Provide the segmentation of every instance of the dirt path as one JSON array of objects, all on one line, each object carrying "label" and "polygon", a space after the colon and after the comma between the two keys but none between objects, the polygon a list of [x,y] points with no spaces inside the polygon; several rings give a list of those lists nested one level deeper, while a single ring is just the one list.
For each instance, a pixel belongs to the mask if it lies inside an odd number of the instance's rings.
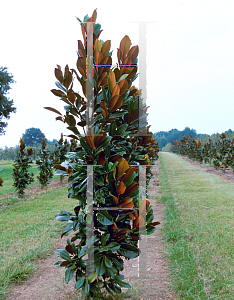
[{"label": "dirt path", "polygon": [[154,217],[154,221],[158,221],[162,224],[156,226],[156,231],[147,238],[147,261],[146,270],[149,274],[152,279],[146,279],[146,280],[131,278],[132,277],[136,277],[138,273],[138,258],[133,259],[129,260],[125,260],[124,265],[126,268],[122,274],[125,276],[126,281],[129,281],[130,285],[137,289],[138,291],[137,295],[132,297],[128,297],[125,299],[131,299],[138,300],[142,299],[146,300],[164,300],[175,299],[174,293],[169,291],[168,287],[169,285],[169,278],[168,261],[164,254],[164,243],[163,238],[162,229],[164,222],[164,204],[159,201],[160,196],[159,191],[159,179],[160,177],[159,162],[158,160],[153,168],[153,172],[154,176],[151,180],[149,184],[148,191],[150,204],[153,206]]},{"label": "dirt path", "polygon": [[[159,200],[160,196],[158,191],[159,187],[159,178],[160,174],[159,167],[159,160],[153,168],[154,177],[151,180],[148,188],[149,200],[153,206],[154,216],[154,221],[159,221],[162,223],[157,226],[155,232],[147,238],[147,262],[146,269],[152,279],[142,279],[136,278],[138,273],[138,258],[128,260],[124,260],[124,271],[122,273],[125,277],[125,281],[130,283],[131,286],[137,290],[137,293],[133,295],[125,297],[122,299],[147,300],[162,300],[175,299],[174,294],[168,290],[169,283],[168,272],[168,262],[164,255],[164,242],[162,237],[162,233],[164,209],[163,204]],[[74,279],[67,285],[64,281],[64,268],[58,268],[52,265],[58,260],[56,254],[52,252],[52,255],[46,259],[37,261],[36,263],[38,267],[35,273],[25,282],[19,285],[11,287],[10,292],[5,299],[10,300],[74,300],[77,292],[74,292]],[[53,250],[65,247],[67,236],[62,239],[58,238]],[[77,300],[81,300],[80,296]],[[128,289],[122,289],[123,291]]]},{"label": "dirt path", "polygon": [[[68,185],[67,183],[67,179],[65,178],[63,182],[61,184],[60,179],[54,179],[48,183],[47,187],[44,187],[42,190],[41,187],[39,184],[34,185],[25,189],[25,193],[24,198],[28,199],[29,198],[33,198],[41,195],[45,193],[46,193],[47,190],[56,187],[64,187]],[[17,194],[15,193],[7,193],[9,194],[0,195],[0,199],[3,198],[11,197],[12,196],[17,197]],[[9,204],[7,205],[0,205],[0,210],[8,206]],[[18,201],[21,201],[20,197],[19,199],[18,197]]]}]

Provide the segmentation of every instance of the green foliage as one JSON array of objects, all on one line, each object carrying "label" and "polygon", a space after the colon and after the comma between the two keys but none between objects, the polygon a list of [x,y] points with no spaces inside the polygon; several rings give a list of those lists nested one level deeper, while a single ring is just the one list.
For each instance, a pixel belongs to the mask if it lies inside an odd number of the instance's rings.
[{"label": "green foliage", "polygon": [[[54,216],[61,207],[65,205],[66,210],[71,210],[75,204],[75,200],[71,200],[64,205],[64,195],[67,189],[63,187],[53,187],[48,189],[44,193],[40,193],[35,197],[29,199],[25,198],[19,202],[19,199],[12,197],[12,200],[7,207],[2,207],[0,211],[0,229],[1,227],[0,242],[1,273],[0,280],[0,299],[6,298],[11,285],[15,285],[25,281],[38,267],[38,260],[47,258],[49,253],[54,250],[54,242],[62,228],[62,223],[58,222],[54,225]],[[54,298],[50,295],[48,296],[58,300],[58,295],[54,294]],[[41,296],[41,300],[47,297]],[[5,188],[5,183],[4,186],[1,190]]]},{"label": "green foliage", "polygon": [[234,209],[233,202],[234,196],[233,183],[222,180],[220,177],[206,172],[200,168],[193,166],[186,161],[178,157],[171,153],[161,153],[159,158],[161,174],[160,181],[160,191],[162,195],[161,199],[164,203],[165,207],[165,222],[163,227],[163,231],[165,235],[167,253],[170,258],[171,284],[170,288],[176,292],[174,299],[229,299],[233,297],[233,284],[234,280],[233,265],[233,231],[234,221],[233,217]]},{"label": "green foliage", "polygon": [[26,129],[25,134],[23,134],[25,144],[27,145],[25,146],[34,146],[35,142],[37,144],[39,144],[41,143],[43,138],[45,138],[44,132],[43,134],[40,129],[32,127],[33,128]]},{"label": "green foliage", "polygon": [[167,143],[166,146],[165,145],[162,149],[163,152],[170,152],[171,150],[172,143],[171,145],[171,143]]},{"label": "green foliage", "polygon": [[[60,164],[64,162],[65,162],[66,158],[65,156],[68,151],[69,145],[69,144],[66,138],[64,141],[63,136],[63,135],[61,132],[61,136],[60,139],[55,146],[55,149],[52,155],[53,157],[53,163],[56,164]],[[64,174],[60,175],[60,182],[62,183],[64,178]],[[77,143],[72,142],[71,147],[70,145],[71,150],[75,148],[75,144]]]},{"label": "green foliage", "polygon": [[[6,205],[6,204],[10,199],[14,198],[18,201],[19,201],[18,197],[14,197],[15,192],[14,181],[13,177],[12,177],[14,160],[9,160],[11,161],[0,161],[0,168],[3,169],[0,173],[1,178],[4,180],[3,186],[0,190],[0,205]],[[39,171],[36,167],[36,165],[32,163],[32,165],[30,162],[30,165],[34,174],[34,179],[38,174],[39,176]],[[32,187],[38,183],[36,179],[35,181],[30,184],[30,187]],[[32,158],[33,155],[29,157]]]},{"label": "green foliage", "polygon": [[37,166],[38,164],[38,169],[40,170],[40,174],[36,177],[38,178],[41,185],[41,188],[43,188],[48,185],[49,180],[51,180],[53,176],[53,172],[52,170],[53,166],[53,162],[50,158],[50,152],[47,148],[46,150],[46,142],[44,137],[42,140],[42,147],[39,155],[40,159],[36,161]]},{"label": "green foliage", "polygon": [[16,157],[19,150],[19,146],[18,145],[15,147],[9,147],[5,146],[5,149],[1,149],[0,147],[0,159],[3,160],[14,160]]},{"label": "green foliage", "polygon": [[34,181],[33,176],[35,175],[32,173],[30,174],[28,170],[31,166],[30,165],[31,162],[30,157],[33,153],[33,151],[31,147],[28,148],[26,153],[25,151],[25,147],[24,138],[20,138],[20,150],[15,160],[12,176],[14,180],[14,182],[13,186],[14,186],[19,198],[22,198],[24,194],[24,190],[30,183]]},{"label": "green foliage", "polygon": [[[184,135],[187,139],[192,135],[195,139],[197,135],[197,133],[195,129],[191,129],[188,127],[184,127],[186,128],[181,131],[180,131],[176,129],[172,129],[169,131],[164,131],[156,132],[154,135],[158,142],[161,151],[163,147],[164,147],[169,143],[173,144],[172,143],[177,140],[178,141],[182,139]],[[163,151],[165,151],[164,149]]]},{"label": "green foliage", "polygon": [[183,155],[187,155],[191,159],[195,159],[201,163],[203,162],[213,164],[216,169],[222,169],[224,173],[229,166],[234,172],[234,135],[231,139],[227,138],[226,134],[222,133],[219,137],[218,141],[215,142],[209,138],[209,141],[203,145],[200,140],[196,141],[191,135],[188,141],[185,136],[179,141],[176,141],[172,144],[171,151]]},{"label": "green foliage", "polygon": [[4,128],[7,127],[7,122],[3,122],[2,120],[11,118],[9,117],[10,113],[14,113],[16,112],[16,108],[12,106],[14,105],[13,101],[6,97],[6,95],[10,89],[10,84],[15,82],[13,79],[13,75],[8,73],[6,67],[0,67],[0,135],[6,134]]},{"label": "green foliage", "polygon": [[[129,284],[123,282],[124,276],[118,273],[123,270],[123,262],[122,257],[129,259],[137,257],[141,252],[137,247],[140,229],[145,225],[148,235],[154,232],[156,226],[160,222],[152,222],[153,211],[148,200],[139,200],[139,181],[140,165],[152,165],[158,157],[159,147],[146,121],[146,115],[147,107],[143,105],[140,92],[132,83],[138,76],[136,63],[139,49],[137,45],[131,48],[131,40],[127,35],[121,40],[118,52],[118,65],[115,69],[111,69],[112,57],[110,50],[110,41],[103,41],[98,39],[101,32],[99,23],[90,29],[83,22],[96,22],[96,9],[90,19],[87,15],[82,23],[79,18],[83,34],[84,44],[78,40],[78,50],[77,71],[66,66],[63,74],[59,64],[55,70],[57,88],[50,91],[66,103],[64,116],[57,110],[50,107],[45,108],[59,115],[56,119],[67,124],[72,133],[68,136],[79,142],[76,148],[65,155],[67,160],[61,164],[54,167],[58,169],[57,174],[69,175],[68,198],[77,199],[79,204],[74,208],[74,213],[63,211],[56,215],[56,219],[68,223],[62,232],[62,236],[75,232],[72,238],[67,240],[66,249],[59,249],[55,251],[62,260],[54,265],[66,268],[65,281],[69,282],[74,275],[76,279],[75,289],[82,289],[84,295],[88,298],[93,297],[104,287],[110,295],[121,292],[121,287],[131,288]],[[93,33],[94,61],[93,83],[94,87],[94,97],[91,101],[86,88],[91,77],[87,78],[86,65],[87,49],[86,38],[89,30]],[[74,74],[81,85],[85,98],[73,90],[73,78]],[[152,171],[150,167],[146,167],[146,175],[142,174],[147,184],[152,176]],[[92,269],[84,257],[87,253],[93,260],[94,264]],[[86,107],[92,104],[94,111],[89,117]],[[82,127],[86,136],[81,135],[76,125]],[[85,126],[89,125],[86,131]],[[75,242],[80,239],[79,243]]]}]

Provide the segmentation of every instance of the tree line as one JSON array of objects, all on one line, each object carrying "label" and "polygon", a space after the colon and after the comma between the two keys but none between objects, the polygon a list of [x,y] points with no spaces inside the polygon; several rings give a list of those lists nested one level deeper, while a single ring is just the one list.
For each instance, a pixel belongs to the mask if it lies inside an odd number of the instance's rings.
[{"label": "tree line", "polygon": [[[44,137],[47,145],[47,149],[51,152],[55,151],[57,143],[59,142],[55,139],[51,141],[47,139],[46,138],[44,133],[38,128],[37,128],[31,127],[33,128],[26,129],[25,133],[21,136],[24,138],[24,142],[27,147],[32,147],[33,151],[32,159],[36,161],[40,152],[42,141]],[[0,160],[14,160],[19,152],[20,150],[20,146],[18,145],[14,147],[9,147],[5,146],[5,148],[0,148]]]},{"label": "tree line", "polygon": [[234,171],[234,135],[231,139],[223,132],[219,137],[218,141],[214,142],[210,137],[208,143],[202,144],[200,138],[197,142],[191,135],[188,140],[185,136],[179,141],[174,141],[170,150],[175,153],[180,155],[187,156],[191,159],[196,160],[201,163],[208,163],[213,166],[217,169],[221,169],[224,173],[228,167]]},{"label": "tree line", "polygon": [[[185,127],[185,129],[180,131],[176,129],[172,129],[169,131],[160,131],[155,133],[154,136],[158,143],[161,152],[162,151],[171,151],[171,147],[174,142],[176,141],[180,141],[183,137],[184,135],[188,140],[191,135],[197,142],[200,140],[202,144],[208,143],[210,138],[214,143],[218,143],[221,133],[215,133],[210,135],[208,134],[198,134],[196,130],[194,129],[190,129],[189,127]],[[224,132],[227,138],[231,139],[234,135],[234,131],[230,129]]]}]

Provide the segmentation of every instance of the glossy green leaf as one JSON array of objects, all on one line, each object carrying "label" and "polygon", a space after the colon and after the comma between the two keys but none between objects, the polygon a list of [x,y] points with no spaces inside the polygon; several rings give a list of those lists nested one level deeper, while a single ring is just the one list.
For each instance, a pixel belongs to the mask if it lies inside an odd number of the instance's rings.
[{"label": "glossy green leaf", "polygon": [[102,254],[99,252],[98,252],[94,254],[94,261],[98,261],[100,258],[101,260]]},{"label": "glossy green leaf", "polygon": [[121,287],[127,288],[131,288],[131,285],[128,283],[122,281],[118,279],[114,278],[115,283],[119,285]]},{"label": "glossy green leaf", "polygon": [[113,223],[112,216],[106,211],[99,211],[97,215],[97,218],[100,223],[104,225],[112,225]]},{"label": "glossy green leaf", "polygon": [[121,271],[123,270],[123,260],[120,258],[116,259],[118,258],[115,257],[110,258],[112,259],[112,261],[115,265],[118,270]]},{"label": "glossy green leaf", "polygon": [[70,130],[77,135],[81,134],[80,133],[76,127],[74,126],[69,126],[66,128]]},{"label": "glossy green leaf", "polygon": [[124,280],[125,276],[124,278],[124,275],[120,274],[121,275],[117,275],[113,278],[119,280],[120,281]]},{"label": "glossy green leaf", "polygon": [[126,135],[126,131],[128,127],[128,124],[124,124],[119,127],[118,128],[115,134],[116,135],[121,136],[125,136]]},{"label": "glossy green leaf", "polygon": [[114,285],[110,283],[108,285],[110,289],[112,289],[115,293],[120,294],[121,292],[121,288],[120,288],[116,285]]},{"label": "glossy green leaf", "polygon": [[156,227],[151,225],[147,225],[146,229],[147,227],[147,235],[149,235],[153,233],[156,229]]},{"label": "glossy green leaf", "polygon": [[66,211],[63,211],[57,214],[56,215],[56,220],[61,221],[67,221],[69,220],[71,216],[75,216],[71,213]]},{"label": "glossy green leaf", "polygon": [[86,151],[88,155],[92,156],[92,150],[88,144],[85,140],[84,137],[81,137],[80,139],[80,143],[85,151]]},{"label": "glossy green leaf", "polygon": [[95,24],[94,27],[94,34],[97,35],[101,28],[101,25],[99,24]]},{"label": "glossy green leaf", "polygon": [[104,258],[104,262],[106,266],[106,267],[111,268],[112,266],[112,262],[106,255]]},{"label": "glossy green leaf", "polygon": [[121,112],[117,112],[109,114],[109,118],[119,118],[123,116],[129,112],[127,111],[119,111]]},{"label": "glossy green leaf", "polygon": [[109,239],[110,238],[110,234],[108,233],[106,233],[102,235],[101,238],[101,243],[103,247],[106,246],[106,243]]},{"label": "glossy green leaf", "polygon": [[119,244],[115,242],[111,242],[110,244],[106,245],[107,249],[112,251],[113,252],[118,251],[116,250],[120,249],[120,244]]},{"label": "glossy green leaf", "polygon": [[74,288],[76,289],[80,289],[83,285],[85,281],[85,277],[83,277],[79,279],[75,284]]},{"label": "glossy green leaf", "polygon": [[57,262],[53,265],[60,268],[61,266],[59,265],[63,262],[59,261]]},{"label": "glossy green leaf", "polygon": [[64,87],[66,86],[64,86],[58,81],[55,82],[55,83],[58,88],[62,90],[63,90],[64,93],[67,93],[67,89]]},{"label": "glossy green leaf", "polygon": [[102,149],[104,148],[105,149],[109,144],[112,138],[111,136],[106,136],[105,140],[95,149],[95,153],[99,153],[101,150]]},{"label": "glossy green leaf", "polygon": [[146,218],[146,223],[149,223],[153,221],[154,217],[154,215],[149,213],[147,213]]},{"label": "glossy green leaf", "polygon": [[67,268],[67,269],[65,273],[65,281],[68,285],[68,283],[72,278],[74,274],[75,270],[71,267]]},{"label": "glossy green leaf", "polygon": [[89,283],[92,283],[98,276],[96,272],[96,271],[93,273],[89,274],[88,279]]},{"label": "glossy green leaf", "polygon": [[[64,249],[60,249],[58,254],[59,254],[59,256],[65,260],[70,261],[71,261],[71,259],[69,253]],[[56,251],[55,252],[56,254]]]},{"label": "glossy green leaf", "polygon": [[129,74],[126,74],[122,75],[119,79],[117,83],[118,83],[122,80],[126,78]]},{"label": "glossy green leaf", "polygon": [[85,286],[85,294],[88,295],[90,290],[90,285],[86,279]]},{"label": "glossy green leaf", "polygon": [[96,271],[98,275],[99,276],[103,275],[105,271],[105,266],[103,260],[101,260],[96,268]]},{"label": "glossy green leaf", "polygon": [[[127,258],[131,258],[130,259],[138,257],[140,253],[142,251],[136,247],[132,245],[126,244],[121,244],[121,246],[119,250],[116,251],[121,255],[122,255]],[[138,253],[139,250],[139,254]]]},{"label": "glossy green leaf", "polygon": [[136,173],[134,172],[130,178],[126,181],[124,183],[125,186],[127,187],[133,182],[136,177]]},{"label": "glossy green leaf", "polygon": [[86,245],[84,245],[81,250],[78,256],[80,258],[85,255],[86,255]]}]

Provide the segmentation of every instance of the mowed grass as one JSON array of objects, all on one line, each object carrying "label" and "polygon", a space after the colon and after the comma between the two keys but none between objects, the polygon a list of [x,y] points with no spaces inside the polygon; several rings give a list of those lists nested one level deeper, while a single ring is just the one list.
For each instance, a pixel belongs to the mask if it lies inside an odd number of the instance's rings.
[{"label": "mowed grass", "polygon": [[[14,194],[15,192],[15,187],[13,186],[14,182],[13,177],[12,179],[13,167],[14,161],[12,160],[6,161],[2,160],[4,161],[0,161],[0,169],[4,169],[0,172],[0,177],[4,180],[2,188],[1,186],[0,189],[0,196],[8,194]],[[36,164],[31,164],[32,168],[29,168],[29,173],[34,173],[34,182],[27,186],[28,187],[34,186],[35,184],[39,184],[37,177],[39,174],[39,169],[38,169]]]},{"label": "mowed grass", "polygon": [[159,157],[161,166],[161,185],[162,201],[164,201],[166,206],[166,223],[164,227],[164,231],[167,244],[167,254],[170,258],[173,277],[172,284],[177,293],[178,299],[234,299],[234,184],[226,181],[212,174],[207,173],[201,169],[190,164],[177,155],[170,153],[160,153]]},{"label": "mowed grass", "polygon": [[55,221],[55,216],[59,211],[66,210],[72,212],[74,208],[77,204],[77,200],[67,198],[67,187],[56,187],[50,189],[40,196],[28,199],[24,199],[19,202],[10,205],[0,210],[0,275],[0,297],[6,293],[10,283],[17,283],[27,278],[33,271],[36,267],[34,261],[38,258],[44,258],[53,252],[53,246],[55,242],[54,238],[60,236],[62,230],[67,223]]}]

